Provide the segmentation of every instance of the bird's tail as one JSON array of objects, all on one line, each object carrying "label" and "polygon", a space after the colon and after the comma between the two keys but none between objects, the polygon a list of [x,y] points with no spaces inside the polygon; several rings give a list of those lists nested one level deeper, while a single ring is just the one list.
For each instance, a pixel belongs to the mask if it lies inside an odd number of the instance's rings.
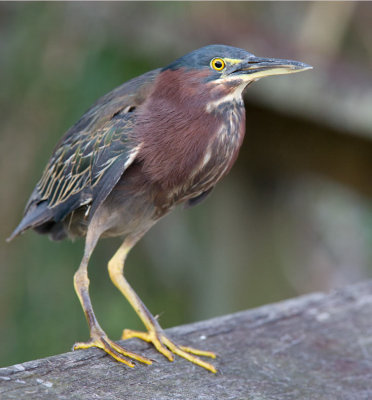
[{"label": "bird's tail", "polygon": [[9,242],[29,228],[34,228],[48,221],[53,217],[53,213],[47,206],[47,202],[41,202],[37,206],[33,208],[28,210],[23,218],[19,224],[12,233],[5,241]]}]

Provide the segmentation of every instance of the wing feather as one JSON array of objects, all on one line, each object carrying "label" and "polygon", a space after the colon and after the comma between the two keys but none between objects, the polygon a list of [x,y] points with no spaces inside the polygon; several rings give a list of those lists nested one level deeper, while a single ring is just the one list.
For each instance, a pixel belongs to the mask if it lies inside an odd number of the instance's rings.
[{"label": "wing feather", "polygon": [[90,216],[105,199],[128,167],[135,159],[140,147],[133,135],[133,126],[135,122],[136,114],[135,109],[143,103],[153,87],[154,81],[160,70],[154,70],[125,83],[101,98],[87,111],[73,127],[68,130],[57,145],[49,161],[26,206],[24,217],[9,239],[10,240],[26,229],[36,227],[50,221],[58,222],[78,207],[91,203]]}]

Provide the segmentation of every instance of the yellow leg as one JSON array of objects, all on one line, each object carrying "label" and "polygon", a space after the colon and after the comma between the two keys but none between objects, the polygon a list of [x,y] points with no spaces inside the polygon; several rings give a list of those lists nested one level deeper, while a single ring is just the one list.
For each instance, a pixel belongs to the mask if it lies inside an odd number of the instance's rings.
[{"label": "yellow leg", "polygon": [[79,342],[74,345],[73,349],[84,349],[92,347],[100,348],[117,360],[131,367],[134,367],[134,363],[127,358],[129,358],[148,364],[152,364],[151,360],[131,352],[120,346],[108,338],[106,334],[100,326],[94,313],[89,295],[89,280],[87,272],[87,268],[90,256],[97,242],[98,238],[97,236],[92,236],[88,233],[86,242],[86,246],[84,256],[79,268],[74,276],[74,286],[87,319],[90,331],[90,340],[87,342]]},{"label": "yellow leg", "polygon": [[111,280],[126,298],[132,306],[146,327],[147,332],[141,332],[129,330],[124,330],[122,338],[126,339],[135,337],[152,343],[158,351],[171,361],[174,361],[173,353],[178,355],[212,372],[217,372],[213,365],[202,360],[198,356],[205,356],[215,358],[215,354],[211,352],[202,351],[188,347],[176,345],[166,337],[161,327],[126,280],[123,275],[124,263],[127,255],[130,250],[135,244],[139,240],[140,236],[134,237],[128,237],[108,263],[108,269]]}]

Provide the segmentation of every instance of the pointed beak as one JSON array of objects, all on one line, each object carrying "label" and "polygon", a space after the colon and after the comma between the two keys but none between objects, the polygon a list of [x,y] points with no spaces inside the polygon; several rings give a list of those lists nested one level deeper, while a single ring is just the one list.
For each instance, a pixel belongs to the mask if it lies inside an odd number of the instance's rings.
[{"label": "pointed beak", "polygon": [[256,80],[264,77],[276,75],[289,74],[303,71],[314,68],[307,64],[297,61],[272,58],[261,58],[252,56],[237,65],[236,63],[234,70],[229,73],[233,76],[238,76],[246,80]]}]

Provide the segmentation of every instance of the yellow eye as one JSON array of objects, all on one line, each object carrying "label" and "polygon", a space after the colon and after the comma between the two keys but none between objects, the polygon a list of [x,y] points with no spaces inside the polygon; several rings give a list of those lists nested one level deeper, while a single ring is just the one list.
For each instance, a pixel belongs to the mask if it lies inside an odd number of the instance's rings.
[{"label": "yellow eye", "polygon": [[214,70],[218,71],[222,71],[225,67],[225,61],[223,59],[219,58],[213,58],[211,62],[211,66]]}]

